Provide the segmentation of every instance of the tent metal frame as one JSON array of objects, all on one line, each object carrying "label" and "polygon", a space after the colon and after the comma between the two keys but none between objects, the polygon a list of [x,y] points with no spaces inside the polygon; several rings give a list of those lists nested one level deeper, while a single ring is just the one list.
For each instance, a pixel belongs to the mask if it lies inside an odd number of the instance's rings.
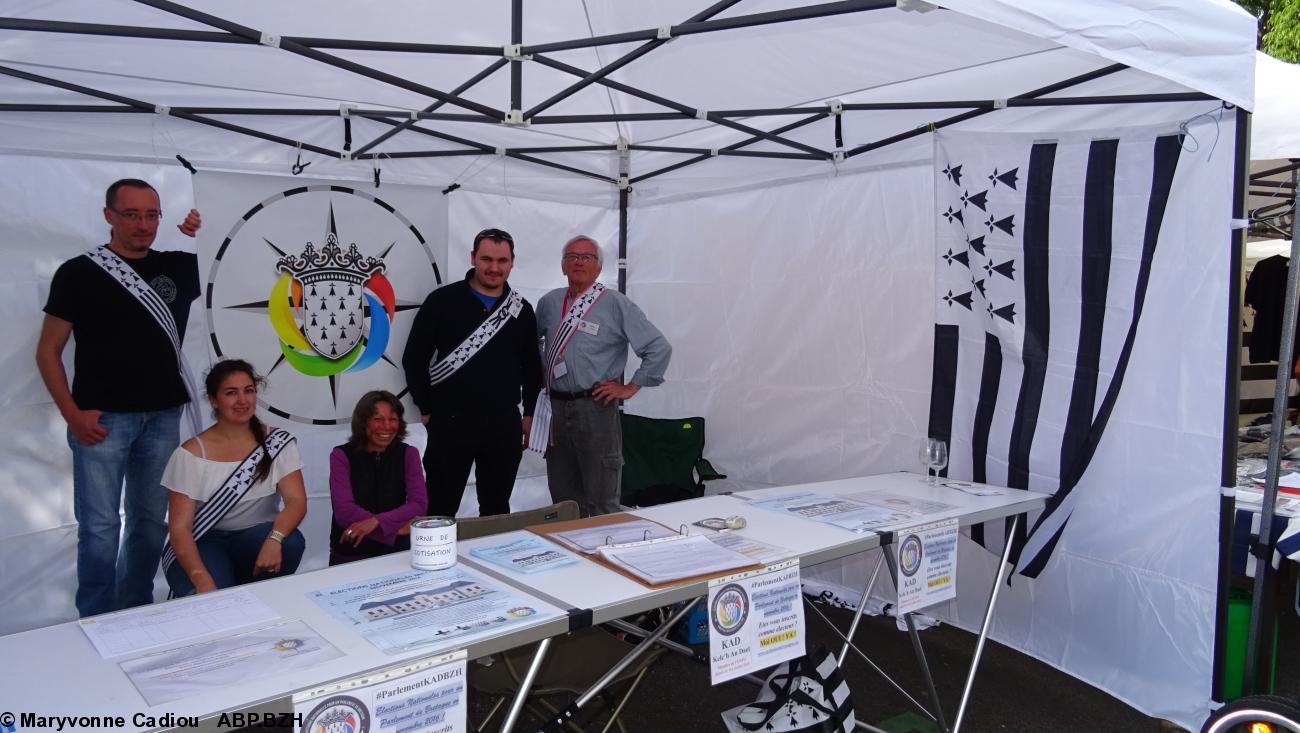
[{"label": "tent metal frame", "polygon": [[[897,7],[897,0],[842,0],[789,9],[715,18],[740,0],[720,0],[678,25],[548,43],[528,45],[523,37],[523,0],[511,0],[509,44],[502,47],[272,35],[168,0],[133,1],[210,27],[216,30],[175,29],[0,17],[0,30],[269,46],[434,100],[421,110],[212,107],[166,107],[11,67],[0,66],[2,74],[96,98],[113,104],[0,104],[0,112],[163,113],[188,121],[343,160],[373,160],[452,156],[499,155],[616,185],[619,191],[618,281],[620,292],[626,289],[628,203],[633,185],[716,157],[739,156],[839,162],[1005,108],[1024,107],[1222,101],[1200,92],[1156,94],[1047,97],[1075,86],[1129,68],[1115,63],[1006,99],[952,100],[840,104],[713,111],[700,109],[609,78],[615,72],[679,37]],[[568,145],[501,148],[422,126],[419,122],[472,122],[518,126],[637,121],[677,121],[695,119],[744,134],[740,140],[716,149],[619,141],[617,145]],[[1234,503],[1225,488],[1235,485],[1235,442],[1240,351],[1236,322],[1242,293],[1236,277],[1231,284],[1224,426],[1219,588],[1214,652],[1216,669],[1220,668],[1226,642],[1226,595]],[[326,50],[481,56],[494,59],[486,67],[450,91],[439,90],[333,54]],[[374,121],[391,127],[349,152],[265,132],[213,116],[337,116],[343,117],[350,140],[350,116]],[[915,129],[851,147],[840,148],[839,124],[844,115],[876,111],[965,110]],[[559,115],[541,114],[593,84],[665,107],[666,112]],[[524,63],[528,61],[575,76],[578,81],[524,111]],[[1246,216],[1249,112],[1237,109],[1234,172],[1234,219]],[[581,69],[545,55],[555,52],[639,42],[643,44],[595,70]],[[605,151],[619,153],[617,177],[536,157],[548,153]],[[467,99],[463,94],[508,65],[510,70],[508,109],[499,109]],[[784,137],[786,133],[832,117],[836,119],[836,149],[823,149]],[[406,131],[461,145],[451,149],[375,152],[375,148]],[[628,163],[630,150],[688,155],[684,160],[633,176]],[[1241,273],[1244,231],[1232,232],[1232,270]],[[790,116],[799,118],[769,130],[736,121]],[[1253,185],[1265,185],[1263,177],[1300,167],[1295,164],[1251,177]],[[776,143],[787,150],[744,150],[760,142]],[[1275,491],[1276,467],[1271,450],[1268,488]],[[1215,701],[1223,698],[1217,673],[1212,686]],[[1251,655],[1260,642],[1252,622]],[[449,105],[463,111],[438,111]],[[1289,316],[1296,315],[1291,296]]]}]

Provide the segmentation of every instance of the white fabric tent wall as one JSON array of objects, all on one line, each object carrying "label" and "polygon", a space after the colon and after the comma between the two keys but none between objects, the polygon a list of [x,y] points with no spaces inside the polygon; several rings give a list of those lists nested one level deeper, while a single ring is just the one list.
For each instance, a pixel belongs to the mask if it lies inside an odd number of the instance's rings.
[{"label": "white fabric tent wall", "polygon": [[[710,421],[709,455],[741,486],[823,479],[913,466],[916,441],[924,431],[929,365],[930,140],[924,135],[841,163],[721,158],[633,185],[628,290],[677,346],[667,385],[638,395],[628,409],[645,414],[704,414]],[[1198,209],[1183,217],[1185,246],[1162,248],[1151,308],[1189,316],[1175,339],[1139,343],[1134,382],[1114,417],[1134,440],[1102,447],[1088,485],[1128,490],[1139,519],[1163,523],[1168,544],[1154,553],[1136,549],[1100,508],[1077,514],[1061,554],[1040,582],[1016,584],[995,635],[1150,711],[1194,726],[1208,696],[1213,566],[1205,560],[1214,541],[1223,380],[1229,197],[1209,188]],[[714,109],[773,105],[761,92],[779,90],[777,106],[819,105],[832,96],[851,102],[1005,98],[1120,61],[1134,68],[1064,90],[1056,95],[1205,91],[1250,108],[1253,20],[1225,0],[1095,2],[1085,12],[1066,0],[1037,3],[1029,11],[1005,0],[962,0],[946,11],[918,15],[890,9],[711,36],[687,36],[614,74],[614,78]],[[428,99],[344,73],[328,74],[273,49],[36,34],[3,34],[4,63],[165,104],[333,106],[342,100],[420,109]],[[499,157],[379,160],[385,180],[461,187],[450,199],[450,261],[464,260],[469,236],[485,225],[503,226],[527,243],[512,281],[531,298],[561,283],[554,259],[567,234],[588,228],[614,256],[615,194],[610,185]],[[36,153],[52,172],[69,177],[161,161],[167,176],[184,176],[169,161],[178,152],[201,167],[284,173],[296,151],[157,115],[0,114],[0,153]],[[404,41],[413,27],[451,29],[455,42],[500,44],[509,21],[503,0],[461,7],[402,1],[360,18],[342,1],[314,3],[309,13],[292,3],[240,7],[239,21],[284,33],[338,37],[341,17],[355,37]],[[71,557],[70,494],[60,421],[48,405],[12,405],[0,418],[41,427],[13,445],[13,483],[3,487],[6,503],[27,503],[29,485],[47,486],[51,495],[23,515],[37,526],[0,524],[0,548],[39,546],[39,558]],[[1016,129],[1038,132],[1191,120],[1194,146],[1229,183],[1233,116],[1209,101],[1164,104],[1004,109],[963,123],[963,129]],[[609,0],[558,5],[527,17],[529,42],[680,23],[701,8],[690,0],[637,5]],[[68,617],[72,571],[33,562],[0,567],[3,586],[46,614],[9,607],[26,626]],[[40,242],[71,200],[54,184],[31,188],[5,176],[14,204],[0,225],[5,241]],[[593,123],[572,133],[578,142],[646,141],[717,149],[738,137],[696,120],[681,120],[664,133],[647,123]],[[139,5],[82,1],[14,10],[18,16],[187,28],[201,26]],[[947,117],[944,109],[845,117],[846,149]],[[480,67],[358,51],[350,56],[449,88]],[[449,123],[441,128],[503,146],[554,141],[555,128]],[[252,125],[287,137],[338,146],[339,119],[267,117]],[[554,108],[556,113],[658,111],[653,105],[592,88]],[[0,362],[35,403],[45,398],[30,369],[32,334],[19,328]],[[1162,463],[1129,453],[1149,427],[1187,429]],[[3,77],[0,97],[44,102],[85,103],[85,97]],[[312,176],[369,179],[372,165],[304,153]],[[8,324],[38,318],[44,292],[18,277]],[[627,45],[556,54],[592,69],[633,48]],[[42,255],[46,268],[85,248],[94,221],[63,236],[65,251]],[[605,176],[616,172],[608,152],[554,156]],[[677,154],[637,152],[633,176],[683,159]],[[824,149],[832,138],[830,119],[790,134]],[[541,96],[573,81],[528,64],[526,79],[542,79]],[[504,76],[469,96],[498,106],[504,97]],[[753,0],[724,16],[787,7],[781,0]],[[444,143],[420,139],[380,149],[438,148]],[[965,570],[988,569],[988,556],[967,553]],[[786,335],[815,352],[808,360],[778,340]],[[1152,668],[1166,650],[1176,656],[1174,673]],[[386,127],[357,119],[360,140]],[[163,71],[152,67],[160,50],[176,61]],[[235,12],[218,2],[194,2],[213,13]],[[958,624],[971,625],[967,608],[953,611]],[[786,150],[765,142],[753,150]]]}]

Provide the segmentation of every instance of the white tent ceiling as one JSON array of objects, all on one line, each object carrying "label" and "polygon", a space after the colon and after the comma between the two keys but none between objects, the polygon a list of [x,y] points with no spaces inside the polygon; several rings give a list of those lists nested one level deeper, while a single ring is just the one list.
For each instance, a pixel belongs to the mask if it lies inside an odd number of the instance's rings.
[{"label": "white tent ceiling", "polygon": [[[836,146],[834,117],[825,115],[784,135],[787,142],[754,139],[742,127],[767,132],[811,117],[834,98],[853,103],[972,101],[962,107],[852,111],[843,116],[844,152],[957,115],[1120,63],[1131,67],[1116,78],[1143,79],[1134,92],[1199,92],[1250,108],[1253,19],[1226,0],[1120,2],[1037,2],[1031,11],[1002,0],[957,0],[934,12],[907,12],[886,1],[854,0],[817,5],[781,0],[722,2],[705,11],[699,0],[634,3],[592,0],[522,4],[521,37],[528,60],[520,64],[524,126],[502,124],[481,113],[501,115],[511,109],[511,64],[500,61],[512,29],[510,0],[455,4],[402,1],[364,8],[336,0],[236,4],[204,0],[184,4],[211,17],[195,20],[163,2],[68,0],[10,3],[0,31],[0,67],[118,95],[152,106],[316,110],[324,116],[203,115],[283,138],[280,144],[237,138],[235,133],[150,114],[98,114],[91,136],[61,112],[3,111],[0,124],[24,150],[161,159],[180,153],[197,164],[239,160],[246,167],[279,167],[296,157],[292,142],[307,145],[304,159],[319,162],[343,149],[342,104],[406,114],[434,103],[431,90],[450,93],[495,64],[497,69],[436,111],[463,119],[422,120],[417,127],[454,139],[406,130],[367,150],[373,154],[487,152],[574,145],[612,146],[620,137],[632,143],[631,180],[748,140],[741,153],[816,156],[822,159],[780,159],[710,160],[667,174],[683,182],[697,177],[692,168],[726,169],[725,176],[807,175],[828,170]],[[663,28],[702,18],[722,22],[802,9],[822,17],[681,35],[607,74],[616,89],[594,83],[550,103],[585,74],[610,64],[650,43],[642,38],[614,45],[547,50],[545,44]],[[19,30],[25,20],[200,32],[208,39],[240,40],[222,29],[258,32],[321,47],[315,52],[391,75],[385,82],[280,48],[254,44]],[[445,184],[477,176],[493,190],[510,180],[555,179],[557,171],[532,164],[504,166],[479,154],[380,161],[385,173]],[[562,184],[575,189],[560,197],[589,200],[611,190],[606,179],[617,177],[617,156],[608,150],[523,153],[588,172],[598,180]],[[118,103],[12,76],[0,77],[0,97],[10,104],[111,105]],[[339,49],[309,39],[340,39],[458,45],[460,54]],[[353,120],[353,151],[387,131],[400,117]],[[557,115],[668,114],[671,119],[557,122]],[[700,120],[699,113],[805,108],[800,114]],[[1080,96],[1087,87],[1068,83],[1052,96]],[[352,162],[351,176],[369,176],[367,164]],[[691,151],[640,150],[636,146],[687,148]]]}]

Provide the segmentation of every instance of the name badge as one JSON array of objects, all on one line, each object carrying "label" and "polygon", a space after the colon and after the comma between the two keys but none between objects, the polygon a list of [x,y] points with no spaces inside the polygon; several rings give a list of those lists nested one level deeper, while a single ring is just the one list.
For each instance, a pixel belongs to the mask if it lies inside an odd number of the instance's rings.
[{"label": "name badge", "polygon": [[578,330],[593,336],[597,335],[599,331],[600,325],[597,323],[585,320],[580,320],[577,326]]},{"label": "name badge", "polygon": [[567,373],[567,365],[562,360],[561,362],[556,363],[552,370],[553,377],[557,379],[566,375]]},{"label": "name badge", "polygon": [[514,301],[509,310],[510,316],[513,317],[517,317],[522,310],[523,304],[522,299]]}]

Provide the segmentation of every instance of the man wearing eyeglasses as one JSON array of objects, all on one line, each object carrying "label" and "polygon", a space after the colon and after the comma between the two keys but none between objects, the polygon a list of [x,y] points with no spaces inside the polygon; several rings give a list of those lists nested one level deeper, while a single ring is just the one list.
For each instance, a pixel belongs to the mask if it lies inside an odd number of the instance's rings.
[{"label": "man wearing eyeglasses", "polygon": [[532,306],[507,283],[514,261],[514,240],[506,231],[492,228],[479,232],[474,238],[469,270],[463,280],[438,288],[425,299],[412,325],[403,358],[408,387],[429,434],[423,461],[431,515],[455,516],[460,506],[470,469],[474,467],[480,516],[510,513],[509,502],[541,382],[540,358],[536,345],[536,320]]},{"label": "man wearing eyeglasses", "polygon": [[[537,313],[551,418],[549,437],[539,422],[529,446],[546,451],[548,482],[553,501],[576,500],[585,516],[618,512],[623,460],[619,403],[632,397],[642,388],[661,384],[671,356],[671,345],[640,308],[620,292],[606,288],[597,281],[603,266],[603,253],[595,239],[582,234],[570,240],[563,249],[561,266],[569,286],[549,292],[539,300]],[[622,380],[629,348],[641,358],[641,364],[626,384]]]},{"label": "man wearing eyeglasses", "polygon": [[[157,192],[144,180],[122,179],[108,187],[103,214],[111,229],[110,243],[64,262],[53,275],[36,353],[37,367],[50,394],[68,426],[68,442],[73,454],[74,513],[78,523],[76,607],[82,617],[150,603],[166,530],[167,492],[159,483],[168,458],[179,443],[178,416],[191,397],[178,364],[178,350],[192,302],[200,292],[195,253],[151,250],[163,217]],[[75,336],[74,373],[71,388],[61,360],[70,335]],[[177,229],[193,238],[201,224],[198,212],[192,209]],[[122,534],[119,511],[125,491],[126,525]],[[159,324],[169,318],[173,325],[169,331]]]}]

